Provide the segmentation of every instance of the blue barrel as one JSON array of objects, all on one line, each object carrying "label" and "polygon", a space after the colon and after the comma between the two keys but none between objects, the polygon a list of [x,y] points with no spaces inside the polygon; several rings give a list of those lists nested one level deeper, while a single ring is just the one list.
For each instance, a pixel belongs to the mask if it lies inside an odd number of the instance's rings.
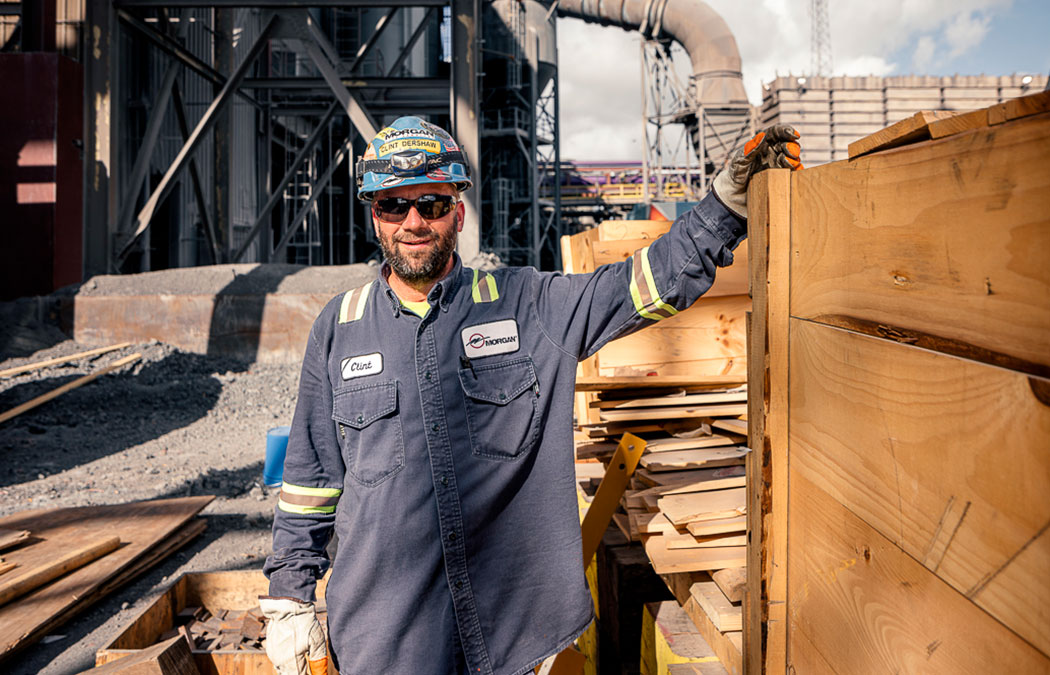
[{"label": "blue barrel", "polygon": [[263,484],[269,487],[278,486],[282,483],[284,462],[288,440],[290,426],[280,426],[268,430],[267,435],[265,460],[263,474]]}]

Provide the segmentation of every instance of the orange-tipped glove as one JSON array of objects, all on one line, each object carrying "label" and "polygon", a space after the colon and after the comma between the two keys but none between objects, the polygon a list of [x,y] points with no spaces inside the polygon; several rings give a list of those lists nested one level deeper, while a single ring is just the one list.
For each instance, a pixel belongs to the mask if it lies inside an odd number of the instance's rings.
[{"label": "orange-tipped glove", "polygon": [[267,655],[279,675],[325,675],[327,671],[327,651],[325,635],[316,615],[314,604],[301,602],[290,598],[264,597],[259,598],[261,611],[268,619],[265,644]]},{"label": "orange-tipped glove", "polygon": [[785,168],[796,170],[803,169],[800,159],[801,149],[797,139],[801,135],[790,126],[777,124],[757,134],[732,156],[728,166],[717,175],[713,183],[713,189],[721,202],[742,218],[747,218],[747,189],[753,175],[768,168]]}]

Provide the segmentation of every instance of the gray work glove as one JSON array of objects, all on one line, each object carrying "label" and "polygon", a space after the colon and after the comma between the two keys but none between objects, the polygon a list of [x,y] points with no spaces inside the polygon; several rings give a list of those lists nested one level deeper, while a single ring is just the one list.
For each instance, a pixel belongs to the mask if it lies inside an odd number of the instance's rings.
[{"label": "gray work glove", "polygon": [[747,189],[753,175],[768,168],[785,168],[796,170],[803,169],[800,159],[801,148],[797,141],[799,134],[790,126],[778,124],[759,132],[740,149],[734,153],[727,167],[718,174],[713,183],[713,189],[721,202],[740,217],[747,219]]},{"label": "gray work glove", "polygon": [[327,671],[327,650],[325,634],[316,616],[314,604],[287,598],[276,598],[264,596],[259,598],[261,610],[268,620],[265,643],[267,655],[279,675],[325,675]]}]

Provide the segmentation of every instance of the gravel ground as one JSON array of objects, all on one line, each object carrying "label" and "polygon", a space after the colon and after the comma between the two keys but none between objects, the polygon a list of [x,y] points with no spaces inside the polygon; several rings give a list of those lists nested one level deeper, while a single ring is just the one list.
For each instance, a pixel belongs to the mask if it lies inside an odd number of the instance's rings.
[{"label": "gravel ground", "polygon": [[[277,492],[261,486],[266,430],[292,421],[299,365],[256,364],[186,353],[157,341],[0,380],[0,411],[4,411],[134,352],[142,353],[142,359],[0,425],[0,516],[27,509],[117,503],[162,497],[211,494],[217,497],[202,513],[208,523],[206,532],[131,584],[115,592],[57,630],[53,642],[35,644],[0,666],[2,673],[60,675],[78,673],[94,666],[94,653],[114,637],[179,574],[189,571],[260,569],[270,548],[270,530]],[[0,341],[0,370],[91,348],[63,338],[51,327],[28,318],[6,333],[20,339]]]}]

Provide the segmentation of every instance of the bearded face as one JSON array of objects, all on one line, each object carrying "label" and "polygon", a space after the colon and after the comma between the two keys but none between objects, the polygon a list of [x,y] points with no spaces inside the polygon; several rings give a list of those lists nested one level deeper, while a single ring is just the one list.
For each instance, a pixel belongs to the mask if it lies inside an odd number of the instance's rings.
[{"label": "bearded face", "polygon": [[427,232],[398,230],[391,233],[382,228],[378,228],[379,241],[385,259],[395,274],[410,285],[437,281],[445,274],[450,259],[456,247],[458,238],[456,227],[451,228],[431,229]]}]

